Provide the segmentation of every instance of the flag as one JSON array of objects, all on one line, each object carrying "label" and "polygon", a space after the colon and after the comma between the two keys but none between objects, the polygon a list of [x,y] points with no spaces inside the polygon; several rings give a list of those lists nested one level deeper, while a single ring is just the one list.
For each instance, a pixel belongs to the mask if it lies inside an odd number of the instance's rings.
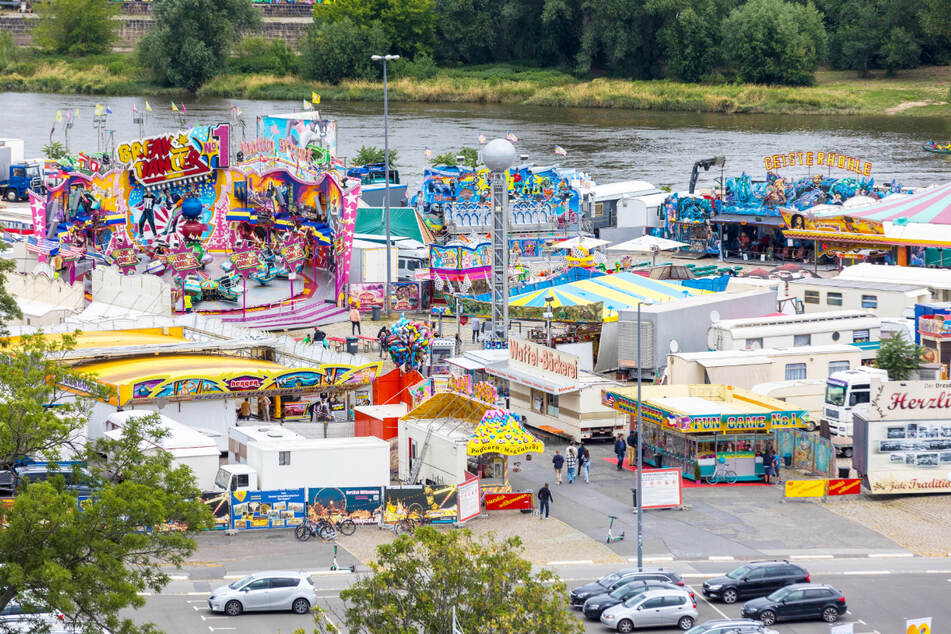
[{"label": "flag", "polygon": [[108,114],[112,114],[113,112],[109,106],[107,104],[105,107],[105,113]]},{"label": "flag", "polygon": [[237,116],[241,116],[242,112],[242,110],[239,106],[238,108],[237,106],[236,111]]},{"label": "flag", "polygon": [[135,103],[132,104],[132,109],[133,113],[138,113],[138,111],[137,107]]},{"label": "flag", "polygon": [[513,143],[517,143],[518,142],[518,138],[514,133],[510,132],[508,132],[505,138],[511,142]]},{"label": "flag", "polygon": [[320,96],[317,92],[312,92],[311,102],[314,104],[320,104]]},{"label": "flag", "polygon": [[481,144],[485,144],[487,141],[487,139],[485,135],[484,134],[480,134],[478,138],[479,143]]},{"label": "flag", "polygon": [[173,103],[175,102],[171,102],[171,110],[176,112],[178,111],[178,107]]},{"label": "flag", "polygon": [[145,101],[145,109],[147,112],[151,112],[152,110],[150,105],[148,101],[146,99]]},{"label": "flag", "polygon": [[184,103],[181,103],[181,111],[184,113],[182,114],[187,114],[187,110]]},{"label": "flag", "polygon": [[73,117],[73,113],[72,109],[66,111],[66,120],[67,122],[71,120]]},{"label": "flag", "polygon": [[554,153],[559,156],[566,157],[567,155],[567,151],[562,147],[558,145],[556,145],[554,149]]},{"label": "flag", "polygon": [[306,100],[303,100],[303,107],[305,111],[309,111],[314,109],[311,103]]},{"label": "flag", "polygon": [[77,120],[79,119],[79,110],[77,107],[73,112],[73,118]]},{"label": "flag", "polygon": [[103,107],[101,104],[97,104],[94,108],[94,116],[101,116],[103,113]]},{"label": "flag", "polygon": [[61,122],[63,120],[63,116],[61,110],[57,110],[56,113],[55,121],[57,122]]},{"label": "flag", "polygon": [[430,148],[426,147],[425,150],[425,155],[427,159],[431,158],[432,156],[432,152]]}]

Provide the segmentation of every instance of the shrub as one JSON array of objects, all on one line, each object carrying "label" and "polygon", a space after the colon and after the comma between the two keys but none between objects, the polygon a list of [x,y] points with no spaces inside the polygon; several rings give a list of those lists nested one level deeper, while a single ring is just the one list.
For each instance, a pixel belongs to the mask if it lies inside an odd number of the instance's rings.
[{"label": "shrub", "polygon": [[386,39],[378,22],[374,22],[365,28],[358,27],[348,17],[334,22],[315,22],[310,28],[303,42],[301,56],[301,72],[305,78],[333,83],[338,83],[344,79],[371,79],[379,77],[381,72],[380,65],[371,61],[370,56],[375,51],[386,51]]},{"label": "shrub", "polygon": [[262,37],[246,37],[239,43],[234,52],[234,56],[228,61],[228,67],[231,72],[244,73],[269,74],[282,76],[296,74],[299,64],[297,54],[282,40],[271,41]]},{"label": "shrub", "polygon": [[392,73],[392,77],[404,77],[416,79],[429,79],[435,76],[439,70],[435,62],[432,57],[425,53],[419,53],[411,60],[407,60],[402,58],[393,62],[388,68],[388,73]]}]

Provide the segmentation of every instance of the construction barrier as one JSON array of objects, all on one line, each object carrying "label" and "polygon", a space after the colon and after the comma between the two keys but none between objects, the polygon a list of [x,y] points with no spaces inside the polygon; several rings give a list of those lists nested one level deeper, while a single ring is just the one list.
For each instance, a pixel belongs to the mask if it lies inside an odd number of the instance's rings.
[{"label": "construction barrier", "polygon": [[827,480],[823,479],[821,480],[787,480],[785,483],[785,498],[805,498],[824,497],[826,493]]},{"label": "construction barrier", "polygon": [[859,495],[861,492],[861,480],[857,478],[850,478],[848,479],[831,479],[828,481],[827,496]]}]

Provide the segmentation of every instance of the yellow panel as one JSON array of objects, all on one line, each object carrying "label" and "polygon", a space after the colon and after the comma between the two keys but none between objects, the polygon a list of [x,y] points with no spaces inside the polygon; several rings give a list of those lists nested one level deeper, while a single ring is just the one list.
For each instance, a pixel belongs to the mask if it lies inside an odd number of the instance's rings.
[{"label": "yellow panel", "polygon": [[825,496],[827,480],[787,480],[785,483],[785,497],[790,498],[821,497]]},{"label": "yellow panel", "polygon": [[101,382],[116,385],[135,382],[143,378],[160,375],[172,378],[177,375],[186,374],[190,376],[205,376],[210,378],[226,372],[230,374],[259,370],[268,370],[280,372],[292,369],[273,362],[235,357],[208,355],[166,355],[141,357],[95,363],[78,366],[78,370],[97,376]]}]

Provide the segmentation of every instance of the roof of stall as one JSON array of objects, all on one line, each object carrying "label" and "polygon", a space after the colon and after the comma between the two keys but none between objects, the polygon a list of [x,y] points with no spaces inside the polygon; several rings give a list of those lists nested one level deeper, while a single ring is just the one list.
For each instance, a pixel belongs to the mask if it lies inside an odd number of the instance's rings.
[{"label": "roof of stall", "polygon": [[844,215],[882,222],[929,223],[939,225],[951,225],[951,183],[936,187],[929,188],[912,195],[904,196],[891,196],[876,203],[862,207],[831,209],[816,214],[819,218]]},{"label": "roof of stall", "polygon": [[436,419],[453,418],[478,423],[487,411],[494,409],[493,405],[480,402],[459,394],[450,392],[438,392],[418,405],[406,414],[403,418],[420,420],[427,419]]},{"label": "roof of stall", "polygon": [[[409,207],[395,207],[390,209],[390,224],[391,236],[411,238],[427,245],[434,241],[434,235],[415,208]],[[365,234],[385,235],[385,213],[383,208],[367,207],[358,209],[354,233]]]}]

